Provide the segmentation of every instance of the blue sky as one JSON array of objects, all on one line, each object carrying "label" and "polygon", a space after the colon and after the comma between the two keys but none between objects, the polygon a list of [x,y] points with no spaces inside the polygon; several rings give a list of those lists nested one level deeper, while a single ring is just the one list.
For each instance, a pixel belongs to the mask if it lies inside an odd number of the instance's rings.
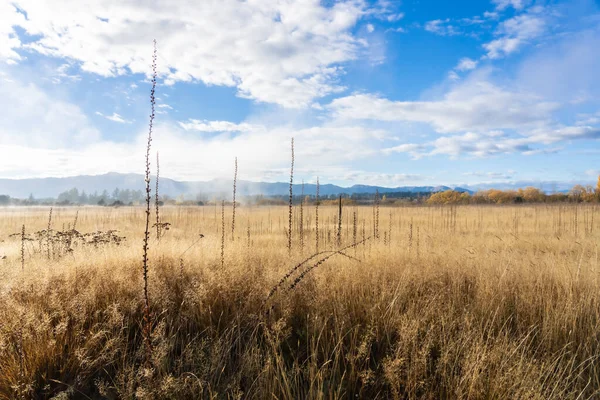
[{"label": "blue sky", "polygon": [[411,0],[399,1],[296,1],[88,0],[9,0],[0,4],[0,177],[34,177],[105,173],[110,171],[142,173],[149,108],[149,78],[153,38],[158,42],[159,77],[156,126],[152,152],[160,151],[161,175],[182,180],[205,180],[232,176],[234,156],[239,158],[240,179],[279,181],[288,179],[291,136],[296,141],[296,180],[321,181],[347,185],[361,183],[391,186],[505,184],[511,182],[594,182],[600,169],[600,2],[593,0],[551,1],[517,0],[468,1]]}]

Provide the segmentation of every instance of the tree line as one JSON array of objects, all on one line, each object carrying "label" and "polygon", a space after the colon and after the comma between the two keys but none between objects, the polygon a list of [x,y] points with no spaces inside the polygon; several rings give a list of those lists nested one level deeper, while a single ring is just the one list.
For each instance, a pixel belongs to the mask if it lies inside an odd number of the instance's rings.
[{"label": "tree line", "polygon": [[[448,190],[434,193],[424,192],[398,192],[382,194],[380,200],[381,204],[429,204],[433,205],[452,204],[499,204],[581,202],[600,202],[600,177],[595,188],[591,186],[575,185],[568,192],[547,194],[540,189],[533,187],[528,187],[516,190],[505,190],[491,189],[471,193],[464,191]],[[117,188],[111,192],[107,191],[89,193],[73,188],[59,194],[56,198],[35,199],[32,194],[26,199],[11,198],[7,195],[0,195],[0,205],[94,205],[107,206],[136,205],[141,203],[144,199],[144,194],[142,190],[121,189]],[[346,204],[365,204],[372,203],[375,195],[371,193],[339,194],[322,195],[319,200],[324,204],[337,204],[337,199],[341,196]],[[197,195],[195,200],[186,199],[183,195],[173,198],[163,194],[160,198],[160,204],[201,205],[216,203],[220,199],[209,200],[205,195]],[[270,196],[256,195],[244,199],[245,203],[256,205],[270,205],[285,204],[287,200],[286,196],[274,195]],[[304,201],[309,204],[315,200],[314,196],[301,196],[295,195],[294,204]]]},{"label": "tree line", "polygon": [[513,190],[503,190],[493,189],[481,191],[471,194],[467,192],[460,192],[449,190],[443,192],[433,193],[427,200],[427,204],[507,204],[530,203],[559,203],[564,202],[583,203],[600,202],[600,178],[596,187],[588,186],[576,185],[567,192],[563,193],[556,193],[548,194],[537,188],[533,187],[527,187],[523,189]]}]

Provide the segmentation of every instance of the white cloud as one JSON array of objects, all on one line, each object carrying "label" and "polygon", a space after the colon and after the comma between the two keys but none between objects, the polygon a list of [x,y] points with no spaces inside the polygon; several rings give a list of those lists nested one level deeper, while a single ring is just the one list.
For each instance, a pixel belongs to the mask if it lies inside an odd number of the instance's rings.
[{"label": "white cloud", "polygon": [[60,65],[52,75],[52,82],[58,84],[62,83],[65,81],[77,82],[81,80],[81,76],[76,74],[68,73],[72,66],[68,63],[63,63],[65,64]]},{"label": "white cloud", "polygon": [[600,26],[595,29],[587,29],[581,32],[563,35],[539,48],[527,56],[517,69],[517,78],[524,90],[533,91],[548,98],[571,102],[574,104],[585,103],[598,105],[600,100],[600,77],[598,73],[600,69],[600,52],[594,50],[600,48]]},{"label": "white cloud", "polygon": [[[158,123],[153,137],[152,148],[161,152],[161,171],[170,178],[186,180],[207,180],[215,178],[230,178],[233,158],[237,155],[240,167],[239,179],[281,181],[289,174],[290,138],[294,136],[297,172],[296,179],[310,179],[319,174],[325,181],[341,177],[359,160],[375,156],[378,150],[374,147],[381,132],[356,126],[327,125],[305,128],[295,128],[291,126],[278,126],[234,136],[227,132],[212,136],[196,135],[171,124]],[[147,132],[143,129],[136,134],[134,141],[122,143],[101,140],[73,149],[66,147],[58,147],[52,150],[39,149],[0,142],[0,151],[3,155],[3,161],[0,165],[0,176],[7,177],[40,176],[70,176],[80,174],[95,174],[117,171],[125,173],[143,173],[143,158]]]},{"label": "white cloud", "polygon": [[369,33],[370,33],[374,32],[375,28],[373,25],[374,24],[367,24],[366,28]]},{"label": "white cloud", "polygon": [[462,58],[459,62],[456,68],[457,70],[462,71],[466,71],[475,69],[478,63],[476,60],[473,60],[469,58]]},{"label": "white cloud", "polygon": [[439,19],[426,22],[424,27],[426,31],[428,31],[438,35],[445,36],[452,36],[460,34],[459,30],[457,28],[450,24],[450,19]]},{"label": "white cloud", "polygon": [[14,79],[9,79],[0,84],[0,108],[2,112],[0,120],[0,142],[7,145],[20,145],[50,149],[62,146],[69,147],[74,147],[95,141],[100,137],[99,131],[92,126],[85,115],[79,107],[59,98],[49,96],[39,87],[32,83],[24,83]]},{"label": "white cloud", "polygon": [[261,130],[265,130],[263,126],[244,123],[237,124],[227,121],[213,121],[192,119],[187,122],[179,122],[180,126],[187,131],[212,132],[249,132]]},{"label": "white cloud", "polygon": [[392,28],[386,29],[386,32],[391,32],[404,33],[407,31],[402,27],[398,27],[396,28]]},{"label": "white cloud", "polygon": [[514,137],[489,135],[471,132],[458,135],[444,136],[423,144],[413,144],[409,143],[381,150],[386,154],[393,153],[408,153],[414,158],[420,158],[426,156],[447,155],[454,159],[464,155],[482,158],[504,154],[519,153],[525,155],[544,154],[557,152],[562,148],[550,147],[539,147],[543,145],[549,145],[572,140],[595,140],[600,139],[600,127],[583,126],[561,126],[544,130],[540,129],[526,132],[522,135]]},{"label": "white cloud", "polygon": [[513,179],[515,171],[508,171],[507,173],[501,172],[485,172],[478,171],[474,172],[470,172],[464,173],[461,175],[471,177],[486,178],[492,180],[506,180]]},{"label": "white cloud", "polygon": [[498,129],[517,129],[532,128],[540,125],[545,126],[551,118],[552,112],[558,108],[558,104],[545,101],[531,94],[503,89],[485,80],[471,79],[456,86],[439,100],[425,101],[393,101],[370,94],[356,94],[335,99],[328,106],[335,116],[344,119],[367,119],[385,121],[406,121],[427,123],[433,126],[438,132],[445,133],[465,131],[486,131]]},{"label": "white cloud", "polygon": [[530,2],[529,0],[492,0],[492,4],[496,4],[496,9],[501,10],[503,10],[509,7],[512,7],[517,10],[521,10],[525,8]]},{"label": "white cloud", "polygon": [[387,21],[390,22],[396,22],[404,18],[405,14],[406,13],[397,13],[395,14],[391,14],[387,16]]},{"label": "white cloud", "polygon": [[484,18],[494,20],[499,18],[499,14],[496,12],[489,12],[487,11],[483,13]]},{"label": "white cloud", "polygon": [[448,79],[452,81],[456,81],[460,79],[460,77],[454,70],[450,70],[448,74]]},{"label": "white cloud", "polygon": [[24,15],[18,12],[15,6],[14,6],[9,2],[4,1],[0,3],[0,13],[1,17],[0,26],[0,61],[3,61],[12,65],[23,58],[13,49],[19,48],[22,44],[13,27],[24,23],[25,19]]},{"label": "white cloud", "polygon": [[[217,6],[210,2],[157,0],[151,3],[134,0],[122,1],[118,0],[100,1],[59,0],[48,3],[31,0],[19,0],[15,3],[28,14],[28,20],[5,4],[0,12],[11,19],[0,24],[0,57],[19,60],[13,49],[24,48],[48,55],[80,62],[82,70],[104,76],[117,76],[131,72],[148,74],[151,54],[151,38],[158,38],[159,68],[167,83],[201,81],[207,84],[237,87],[239,96],[289,107],[307,107],[314,99],[339,91],[336,81],[341,65],[356,58],[367,42],[353,37],[352,30],[357,21],[366,11],[366,6],[359,0],[340,1],[327,8],[317,0],[272,2],[225,0]],[[6,38],[12,31],[12,25],[21,26],[35,40],[25,45],[14,39],[7,44]]]},{"label": "white cloud", "polygon": [[545,15],[541,14],[522,14],[506,20],[501,23],[495,33],[499,38],[483,45],[484,48],[487,52],[486,56],[491,59],[497,59],[514,53],[527,43],[543,35],[547,30],[547,21]]},{"label": "white cloud", "polygon": [[126,120],[120,115],[114,111],[112,115],[105,115],[100,112],[97,111],[95,114],[103,117],[111,121],[119,123],[128,124],[132,123],[132,121]]}]

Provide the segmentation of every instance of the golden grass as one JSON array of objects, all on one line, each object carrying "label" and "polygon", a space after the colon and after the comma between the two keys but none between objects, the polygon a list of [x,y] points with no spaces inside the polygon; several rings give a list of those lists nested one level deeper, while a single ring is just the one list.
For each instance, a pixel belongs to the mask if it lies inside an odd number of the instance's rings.
[{"label": "golden grass", "polygon": [[[600,396],[599,344],[600,298],[598,251],[600,228],[592,206],[438,207],[391,208],[381,205],[378,217],[371,207],[344,207],[341,246],[352,244],[361,225],[363,238],[369,238],[379,226],[388,228],[387,241],[375,238],[330,259],[310,271],[292,291],[288,289],[306,268],[312,268],[319,258],[301,268],[266,302],[267,295],[289,269],[315,252],[315,204],[305,204],[303,230],[307,239],[303,253],[296,242],[288,254],[288,206],[264,208],[237,207],[236,219],[249,222],[247,232],[236,230],[236,241],[222,234],[232,220],[228,212],[223,223],[219,206],[161,208],[161,219],[172,224],[159,241],[149,239],[149,286],[152,321],[152,370],[146,369],[142,334],[144,309],[141,252],[145,216],[143,208],[80,208],[76,228],[81,232],[116,230],[127,239],[120,245],[73,245],[73,252],[48,260],[47,248],[25,241],[24,271],[21,267],[21,232],[24,224],[28,233],[48,228],[48,208],[12,208],[0,210],[0,256],[7,255],[0,263],[0,398],[141,398],[240,398],[321,399],[348,398],[585,399]],[[336,250],[338,206],[319,207],[320,251]],[[76,209],[54,207],[51,226],[56,230],[74,222]],[[299,208],[293,208],[294,241],[299,241]],[[226,237],[224,266],[220,254],[222,236]]]}]

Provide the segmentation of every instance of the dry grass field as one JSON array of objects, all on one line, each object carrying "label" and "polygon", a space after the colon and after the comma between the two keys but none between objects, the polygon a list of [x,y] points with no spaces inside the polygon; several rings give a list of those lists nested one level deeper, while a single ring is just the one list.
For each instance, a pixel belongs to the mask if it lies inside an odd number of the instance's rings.
[{"label": "dry grass field", "polygon": [[[315,203],[304,206],[301,225],[299,206],[294,205],[292,247],[288,252],[288,207],[237,207],[234,234],[231,227],[232,205],[225,205],[223,221],[221,205],[198,207],[163,207],[160,220],[171,224],[158,242],[155,228],[150,230],[148,287],[152,329],[150,355],[143,342],[143,310],[142,241],[146,214],[141,207],[103,208],[54,208],[50,222],[48,208],[7,208],[0,211],[0,293],[0,398],[109,398],[181,399],[186,398],[331,399],[343,398],[584,399],[600,397],[600,268],[598,261],[600,218],[593,205],[542,206],[380,207],[378,224],[374,207],[344,206],[339,243],[336,206],[319,206],[319,255],[299,265],[315,252]],[[337,253],[333,252],[357,241],[358,245]]]}]

